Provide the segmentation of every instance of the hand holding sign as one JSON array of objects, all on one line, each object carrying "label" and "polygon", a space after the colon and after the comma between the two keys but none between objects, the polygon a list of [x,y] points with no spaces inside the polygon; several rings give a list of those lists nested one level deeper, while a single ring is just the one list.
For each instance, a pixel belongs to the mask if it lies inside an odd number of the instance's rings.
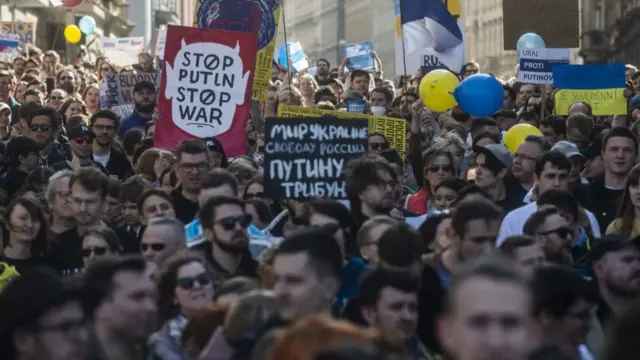
[{"label": "hand holding sign", "polygon": [[231,127],[234,117],[236,106],[245,103],[245,92],[250,76],[250,71],[243,72],[243,61],[239,53],[239,43],[234,48],[221,44],[211,42],[186,44],[183,39],[181,48],[175,59],[173,67],[168,63],[165,64],[167,77],[167,84],[173,84],[166,87],[165,98],[173,100],[172,109],[172,115],[176,126],[191,135],[203,138],[216,136],[225,132]]}]

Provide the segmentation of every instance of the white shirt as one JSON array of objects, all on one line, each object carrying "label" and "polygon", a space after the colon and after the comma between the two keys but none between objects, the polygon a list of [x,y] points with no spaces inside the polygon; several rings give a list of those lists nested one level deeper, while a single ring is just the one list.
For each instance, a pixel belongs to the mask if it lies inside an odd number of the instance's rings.
[{"label": "white shirt", "polygon": [[93,154],[93,160],[99,163],[105,167],[105,169],[110,158],[110,151],[106,153],[108,154],[102,155],[98,155],[94,153]]},{"label": "white shirt", "polygon": [[[499,247],[507,237],[514,235],[521,235],[525,223],[528,219],[537,209],[537,203],[534,202],[523,206],[513,210],[506,215],[501,225],[496,245]],[[594,215],[589,210],[584,209],[589,221],[592,232],[595,237],[600,237],[601,235],[600,229],[597,221]]]}]

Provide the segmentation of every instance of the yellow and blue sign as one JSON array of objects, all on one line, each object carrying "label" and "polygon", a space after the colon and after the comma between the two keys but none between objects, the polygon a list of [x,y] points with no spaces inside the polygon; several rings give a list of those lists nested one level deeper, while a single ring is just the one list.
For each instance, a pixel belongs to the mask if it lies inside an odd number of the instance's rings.
[{"label": "yellow and blue sign", "polygon": [[14,22],[0,22],[2,34],[17,34],[20,38],[20,42],[25,43],[35,43],[36,29],[36,25],[31,22],[21,22],[18,21]]},{"label": "yellow and blue sign", "polygon": [[560,89],[555,95],[555,106],[557,115],[568,115],[569,106],[577,102],[585,102],[591,105],[594,115],[623,115],[627,113],[627,102],[623,94],[626,85],[625,64],[590,64],[588,65],[560,65],[552,67],[553,77],[553,87]]}]

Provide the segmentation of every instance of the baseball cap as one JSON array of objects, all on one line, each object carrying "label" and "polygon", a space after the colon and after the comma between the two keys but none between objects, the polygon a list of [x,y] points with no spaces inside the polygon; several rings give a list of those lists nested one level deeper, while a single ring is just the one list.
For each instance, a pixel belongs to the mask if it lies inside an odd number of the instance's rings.
[{"label": "baseball cap", "polygon": [[559,152],[566,156],[567,158],[571,158],[575,156],[580,156],[584,161],[585,156],[580,152],[576,145],[566,140],[562,140],[553,145],[550,151],[554,151]]},{"label": "baseball cap", "polygon": [[598,156],[602,155],[602,138],[603,137],[599,136],[594,139],[586,150],[583,155],[584,155],[587,160],[592,159]]},{"label": "baseball cap", "polygon": [[135,84],[134,89],[134,93],[137,92],[144,90],[150,90],[155,92],[156,91],[155,86],[152,82],[145,80],[144,80]]},{"label": "baseball cap", "polygon": [[215,137],[210,137],[208,138],[204,138],[202,139],[209,150],[212,151],[220,152],[224,154],[224,149],[220,141],[214,138]]},{"label": "baseball cap", "polygon": [[600,259],[609,252],[613,252],[621,250],[631,245],[633,245],[640,249],[640,237],[633,237],[633,238],[622,235],[614,234],[609,234],[595,240],[588,257],[588,261],[591,263]]},{"label": "baseball cap", "polygon": [[44,145],[39,144],[33,139],[27,136],[18,136],[8,142],[6,146],[5,154],[8,156],[14,156],[25,155],[34,152],[38,152],[43,149]]},{"label": "baseball cap", "polygon": [[482,147],[478,145],[475,149],[476,153],[483,153],[487,156],[492,156],[498,160],[509,170],[511,170],[513,160],[510,152],[507,147],[501,144],[489,144]]},{"label": "baseball cap", "polygon": [[92,136],[92,133],[90,129],[85,125],[81,124],[73,127],[67,130],[67,138],[72,139],[80,137],[88,137]]}]

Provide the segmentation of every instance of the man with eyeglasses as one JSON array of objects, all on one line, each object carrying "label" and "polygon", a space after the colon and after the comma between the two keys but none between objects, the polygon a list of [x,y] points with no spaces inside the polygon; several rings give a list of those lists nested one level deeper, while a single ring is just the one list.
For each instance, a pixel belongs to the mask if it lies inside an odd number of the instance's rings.
[{"label": "man with eyeglasses", "polygon": [[77,90],[78,81],[77,76],[73,68],[67,67],[59,71],[57,75],[57,79],[56,86],[61,89],[66,90],[67,94],[72,95],[76,94]]},{"label": "man with eyeglasses", "polygon": [[509,178],[507,183],[508,191],[515,197],[523,200],[529,191],[533,188],[535,168],[537,159],[544,153],[545,142],[543,138],[538,136],[529,135],[522,144],[519,145],[513,156],[513,161],[511,169],[512,178]]},{"label": "man with eyeglasses", "polygon": [[198,209],[198,198],[200,194],[202,177],[210,170],[211,154],[201,139],[190,139],[184,141],[179,144],[175,151],[176,161],[176,172],[180,185],[171,192],[171,196],[177,218],[186,224],[190,223],[196,216]]},{"label": "man with eyeglasses", "polygon": [[28,135],[36,141],[43,148],[40,152],[40,165],[49,166],[66,161],[66,155],[60,150],[61,146],[56,146],[56,137],[61,123],[59,114],[53,109],[44,107],[40,107],[32,111],[27,118]]},{"label": "man with eyeglasses", "polygon": [[139,81],[134,87],[134,99],[135,111],[131,114],[122,118],[118,130],[118,135],[121,139],[127,131],[133,128],[145,129],[148,122],[152,120],[152,116],[156,105],[156,97],[157,97],[155,85],[149,81]]},{"label": "man with eyeglasses", "polygon": [[81,306],[81,294],[67,285],[56,273],[49,269],[37,267],[21,276],[17,277],[9,283],[0,295],[0,351],[3,359],[10,360],[42,359],[59,360],[83,360],[88,358],[90,343],[89,322]]},{"label": "man with eyeglasses", "polygon": [[204,236],[210,244],[211,251],[207,255],[215,275],[214,283],[217,287],[225,281],[236,276],[247,276],[257,278],[257,263],[251,256],[249,249],[249,235],[247,229],[251,223],[253,217],[245,211],[245,202],[235,197],[217,196],[208,200],[200,210],[200,219]]},{"label": "man with eyeglasses", "polygon": [[60,162],[53,164],[50,168],[55,172],[63,170],[75,170],[84,167],[93,167],[97,168],[106,175],[109,175],[108,171],[99,163],[91,159],[91,154],[92,144],[94,140],[93,135],[87,126],[83,124],[67,129],[68,142],[71,152],[69,160]]},{"label": "man with eyeglasses", "polygon": [[132,173],[132,168],[126,154],[113,145],[120,120],[116,114],[110,110],[99,110],[90,117],[90,125],[92,133],[95,140],[92,145],[92,159],[106,168],[110,176],[123,180]]},{"label": "man with eyeglasses", "polygon": [[37,167],[40,159],[39,152],[43,147],[30,137],[24,136],[19,136],[7,142],[5,155],[7,159],[9,168],[5,176],[0,182],[0,198],[5,201],[10,199],[17,193],[18,189],[24,185],[28,174]]}]

